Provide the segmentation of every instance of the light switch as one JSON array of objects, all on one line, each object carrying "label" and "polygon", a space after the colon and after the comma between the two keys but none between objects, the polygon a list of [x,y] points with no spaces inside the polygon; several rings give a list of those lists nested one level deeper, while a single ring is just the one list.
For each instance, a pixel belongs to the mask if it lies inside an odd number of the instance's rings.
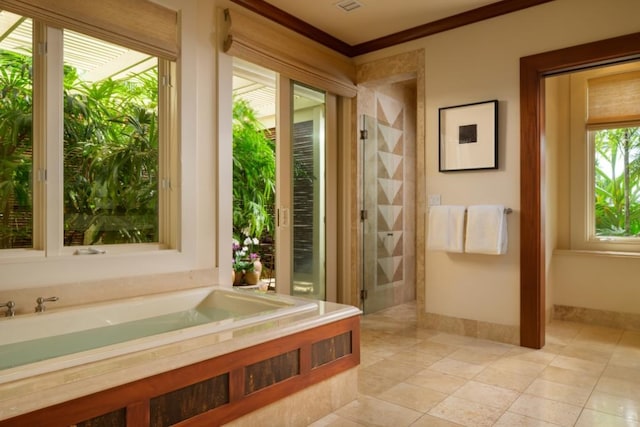
[{"label": "light switch", "polygon": [[441,195],[437,194],[435,195],[428,195],[428,205],[431,206],[437,206],[441,204]]}]

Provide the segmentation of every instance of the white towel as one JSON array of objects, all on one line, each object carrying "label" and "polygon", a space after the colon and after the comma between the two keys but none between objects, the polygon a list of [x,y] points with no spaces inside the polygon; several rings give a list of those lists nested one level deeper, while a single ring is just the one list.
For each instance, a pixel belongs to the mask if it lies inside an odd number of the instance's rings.
[{"label": "white towel", "polygon": [[443,251],[461,253],[463,252],[464,234],[464,226],[465,206],[443,205],[431,206],[429,211],[428,232],[427,249],[435,251]]},{"label": "white towel", "polygon": [[505,212],[505,207],[501,205],[474,205],[467,208],[467,218],[465,248],[465,252],[470,253],[493,254],[497,255],[506,253],[508,240],[507,231],[507,222]]}]

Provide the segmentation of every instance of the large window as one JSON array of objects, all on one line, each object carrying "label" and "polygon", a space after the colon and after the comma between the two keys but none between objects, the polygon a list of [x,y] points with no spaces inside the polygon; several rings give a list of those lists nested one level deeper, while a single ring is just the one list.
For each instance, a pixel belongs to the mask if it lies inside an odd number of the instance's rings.
[{"label": "large window", "polygon": [[571,74],[571,115],[572,119],[571,134],[572,143],[571,154],[572,176],[571,193],[571,245],[573,249],[630,252],[640,251],[640,73],[638,64],[625,64]]},{"label": "large window", "polygon": [[167,160],[176,151],[174,95],[171,80],[174,62],[76,32],[51,28],[21,16],[2,11],[0,15],[0,111],[0,249],[22,248],[49,249],[51,253],[87,253],[61,250],[66,246],[77,246],[149,244],[148,248],[175,247],[176,218],[171,218],[172,205],[177,199],[169,194],[177,163]]}]

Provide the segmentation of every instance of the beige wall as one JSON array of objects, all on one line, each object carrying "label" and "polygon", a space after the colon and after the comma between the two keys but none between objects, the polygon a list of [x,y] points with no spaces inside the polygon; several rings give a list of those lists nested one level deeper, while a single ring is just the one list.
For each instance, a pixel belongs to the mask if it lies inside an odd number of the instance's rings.
[{"label": "beige wall", "polygon": [[[636,17],[640,11],[640,2],[633,0],[594,1],[574,0],[557,0],[552,2],[450,31],[358,58],[358,61],[366,62],[410,49],[425,48],[426,149],[426,186],[428,194],[441,194],[443,204],[474,204],[499,203],[514,208],[514,213],[508,217],[509,249],[506,256],[488,256],[426,252],[425,272],[425,311],[438,314],[509,325],[519,325],[519,217],[520,154],[519,149],[519,58],[524,56],[634,32],[640,30]],[[497,99],[500,103],[499,127],[500,149],[499,170],[482,172],[438,173],[438,107]],[[558,265],[559,275],[572,276],[573,271]],[[553,298],[561,298],[562,294],[553,289]]]}]

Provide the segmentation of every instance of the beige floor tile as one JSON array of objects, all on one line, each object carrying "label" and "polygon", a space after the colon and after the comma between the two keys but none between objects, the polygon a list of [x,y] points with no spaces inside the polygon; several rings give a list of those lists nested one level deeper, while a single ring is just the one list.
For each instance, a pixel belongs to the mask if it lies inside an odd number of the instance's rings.
[{"label": "beige floor tile", "polygon": [[510,412],[505,412],[492,427],[557,427],[557,424],[553,424],[540,420],[533,418],[528,417]]},{"label": "beige floor tile", "polygon": [[549,399],[580,406],[584,406],[590,395],[593,387],[578,387],[541,379],[536,379],[525,391],[525,393]]},{"label": "beige floor tile", "polygon": [[629,348],[615,351],[610,360],[609,363],[611,365],[633,369],[640,370],[640,349],[627,349]]},{"label": "beige floor tile", "polygon": [[411,425],[411,427],[458,427],[462,425],[457,423],[456,423],[433,416],[426,414],[421,417],[421,418]]},{"label": "beige floor tile", "polygon": [[615,395],[624,397],[635,396],[640,396],[640,383],[624,379],[607,377],[601,377],[596,385],[595,390],[598,391]]},{"label": "beige floor tile", "polygon": [[607,345],[586,345],[582,343],[575,343],[566,346],[560,354],[563,356],[572,357],[599,363],[607,363],[611,357],[615,349],[615,346]]},{"label": "beige floor tile", "polygon": [[381,376],[400,382],[414,375],[424,369],[423,367],[412,364],[404,363],[396,361],[391,358],[385,359],[359,370],[360,374],[365,376],[368,375],[376,375]]},{"label": "beige floor tile", "polygon": [[506,410],[515,400],[520,394],[519,392],[496,386],[486,384],[474,381],[469,381],[453,393],[453,396],[470,401],[504,410]]},{"label": "beige floor tile", "polygon": [[453,375],[469,379],[473,378],[481,372],[486,366],[466,362],[449,358],[448,357],[440,360],[431,365],[429,369],[446,374]]},{"label": "beige floor tile", "polygon": [[550,364],[550,366],[573,370],[590,375],[600,375],[606,366],[606,363],[595,362],[578,358],[559,355]]},{"label": "beige floor tile", "polygon": [[366,396],[361,396],[356,400],[348,404],[336,411],[336,414],[354,422],[360,423],[369,426],[381,426],[385,427],[394,426],[398,427],[403,426],[408,426],[424,415],[420,412],[403,407],[392,403]]},{"label": "beige floor tile", "polygon": [[430,338],[430,342],[436,342],[442,344],[454,346],[461,346],[470,345],[478,341],[478,339],[461,335],[452,334],[444,333],[440,333]]},{"label": "beige floor tile", "polygon": [[321,419],[309,425],[309,427],[361,427],[365,425],[357,423],[337,415],[332,413]]},{"label": "beige floor tile", "polygon": [[545,350],[536,350],[520,347],[513,349],[504,355],[505,357],[509,357],[520,360],[527,361],[535,363],[544,365],[548,365],[556,357],[558,353],[552,352]]},{"label": "beige floor tile", "polygon": [[405,350],[390,356],[391,360],[407,364],[411,364],[422,368],[423,369],[427,368],[436,362],[442,359],[442,357],[433,354],[421,352],[414,349],[408,349],[410,350]]},{"label": "beige floor tile", "polygon": [[491,367],[503,371],[507,371],[526,376],[538,376],[547,366],[546,364],[542,364],[519,359],[511,357],[505,357],[491,364]]},{"label": "beige floor tile", "polygon": [[474,377],[474,380],[479,382],[504,388],[520,392],[522,392],[532,383],[536,376],[523,375],[509,371],[500,370],[492,366],[490,366]]},{"label": "beige floor tile", "polygon": [[515,413],[547,422],[563,426],[573,426],[577,419],[583,407],[576,406],[531,395],[523,394],[509,407],[509,412]]},{"label": "beige floor tile", "polygon": [[467,426],[474,426],[478,427],[485,426],[490,426],[494,424],[502,414],[502,410],[497,408],[470,401],[453,396],[449,396],[429,411],[427,414]]},{"label": "beige floor tile", "polygon": [[405,382],[427,388],[436,391],[448,394],[455,392],[459,388],[466,383],[465,379],[460,377],[446,374],[428,369],[425,369],[414,376],[406,380]]},{"label": "beige floor tile", "polygon": [[598,381],[599,377],[598,375],[591,375],[577,371],[553,366],[549,366],[539,375],[539,379],[551,381],[558,383],[579,387],[588,387],[593,388]]},{"label": "beige floor tile", "polygon": [[368,373],[363,373],[361,369],[358,374],[358,392],[365,395],[374,396],[384,392],[398,383],[397,380],[381,376]]},{"label": "beige floor tile", "polygon": [[591,396],[585,406],[585,408],[637,421],[640,421],[640,395],[636,398],[624,397],[595,391]]},{"label": "beige floor tile", "polygon": [[443,400],[449,395],[416,385],[405,383],[401,383],[394,386],[377,396],[379,399],[422,412],[426,412]]},{"label": "beige floor tile", "polygon": [[617,427],[636,427],[640,426],[640,423],[632,420],[603,413],[588,409],[584,409],[574,427],[592,427],[596,426]]},{"label": "beige floor tile", "polygon": [[633,382],[640,383],[640,369],[635,369],[617,366],[609,364],[605,370],[602,374],[602,377],[606,377],[622,379]]},{"label": "beige floor tile", "polygon": [[499,427],[548,427],[561,425],[583,427],[640,426],[640,333],[555,320],[547,326],[546,345],[541,351],[416,327],[415,305],[407,305],[365,316],[362,321],[361,362],[358,381],[359,399],[314,423],[311,427],[369,427],[373,426],[406,427],[440,427],[493,425]]},{"label": "beige floor tile", "polygon": [[454,352],[461,347],[449,345],[431,341],[432,340],[427,340],[417,344],[412,348],[419,351],[439,356],[444,357]]},{"label": "beige floor tile", "polygon": [[467,347],[457,350],[447,356],[448,357],[457,360],[480,365],[481,364],[488,364],[493,362],[499,359],[501,356],[494,354]]}]

